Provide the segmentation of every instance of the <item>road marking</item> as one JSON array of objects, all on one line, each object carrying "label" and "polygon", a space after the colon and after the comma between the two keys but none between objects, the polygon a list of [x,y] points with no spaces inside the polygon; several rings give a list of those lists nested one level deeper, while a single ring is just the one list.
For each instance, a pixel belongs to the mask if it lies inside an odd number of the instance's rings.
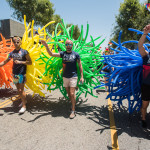
[{"label": "road marking", "polygon": [[[2,105],[7,102],[10,101],[14,101],[12,99],[20,97],[18,95],[17,96],[11,97],[11,98],[4,101],[0,103],[0,105]],[[27,90],[26,93],[27,93],[31,90]]]},{"label": "road marking", "polygon": [[[4,101],[0,103],[0,106],[10,101],[12,101],[12,98],[17,98],[17,96],[13,97]],[[18,97],[19,97],[19,96],[18,95]]]},{"label": "road marking", "polygon": [[116,128],[115,123],[113,110],[111,101],[112,100],[108,99],[108,104],[109,116],[110,124],[111,134],[112,148],[114,150],[119,150],[118,137]]},{"label": "road marking", "polygon": [[[18,96],[15,96],[1,103],[0,104],[0,108],[2,108],[15,101],[20,99],[20,96],[16,95]],[[25,92],[28,94],[32,92],[33,91],[29,90]],[[11,100],[14,98],[17,98],[15,100]]]}]

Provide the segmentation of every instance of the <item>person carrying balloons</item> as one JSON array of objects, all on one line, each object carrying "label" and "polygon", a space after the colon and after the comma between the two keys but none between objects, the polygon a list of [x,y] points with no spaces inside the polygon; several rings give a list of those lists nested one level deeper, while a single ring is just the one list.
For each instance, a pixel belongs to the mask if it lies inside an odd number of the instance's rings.
[{"label": "person carrying balloons", "polygon": [[[103,69],[105,66],[105,70],[104,68],[102,71],[103,72],[106,74],[111,72],[111,70],[107,67],[106,67],[107,65],[107,63],[104,63]],[[108,77],[106,76],[104,76],[105,88],[106,93],[108,90],[108,89],[106,85],[108,82]],[[106,50],[102,53],[106,55],[110,55],[110,51],[109,50],[110,49]]]},{"label": "person carrying balloons", "polygon": [[80,83],[82,83],[84,82],[83,75],[83,70],[79,54],[75,52],[72,50],[73,46],[73,42],[72,41],[67,39],[65,43],[66,51],[62,51],[59,53],[53,53],[49,48],[46,42],[47,41],[41,40],[41,43],[45,46],[47,51],[50,56],[57,57],[61,57],[63,62],[63,86],[64,86],[66,90],[70,100],[71,100],[72,108],[71,108],[72,110],[70,115],[69,118],[72,119],[76,116],[75,109],[76,99],[75,94],[75,90],[77,83],[78,78],[77,75],[77,63],[78,63],[81,75]]},{"label": "person carrying balloons", "polygon": [[141,110],[142,118],[142,127],[145,128],[147,127],[146,118],[147,107],[148,107],[150,99],[150,90],[149,92],[150,88],[150,53],[147,51],[145,49],[143,45],[145,41],[146,37],[150,31],[150,24],[144,27],[144,33],[141,37],[138,44],[139,53],[140,53],[143,59],[143,73],[142,86],[141,90],[142,106]]},{"label": "person carrying balloons", "polygon": [[19,114],[23,114],[26,110],[26,93],[24,91],[24,87],[26,79],[26,67],[27,65],[31,65],[32,63],[31,59],[29,55],[28,51],[21,48],[21,38],[19,37],[14,37],[12,38],[15,48],[12,52],[10,52],[7,58],[7,59],[0,63],[0,67],[1,67],[10,61],[10,59],[13,59],[13,66],[12,70],[13,74],[13,83],[15,84],[18,91],[19,95],[21,98],[22,102],[20,106],[22,106],[20,110],[19,109]]}]

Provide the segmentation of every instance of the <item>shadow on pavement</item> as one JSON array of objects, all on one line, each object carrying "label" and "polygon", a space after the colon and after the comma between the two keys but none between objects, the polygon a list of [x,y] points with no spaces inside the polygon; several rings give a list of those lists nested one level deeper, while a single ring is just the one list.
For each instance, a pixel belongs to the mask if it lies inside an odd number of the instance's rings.
[{"label": "shadow on pavement", "polygon": [[[28,112],[33,115],[35,115],[35,117],[34,119],[29,121],[29,122],[33,122],[37,120],[38,119],[43,116],[50,115],[54,117],[64,116],[62,117],[67,118],[68,118],[70,114],[71,103],[63,97],[55,98],[52,97],[52,95],[50,95],[46,97],[42,97],[37,94],[33,98],[32,95],[28,94],[27,97],[27,112]],[[4,112],[9,114],[10,115],[17,113],[21,107],[18,106],[21,104],[21,100],[19,99],[20,100],[13,101],[12,105],[8,107],[1,108]],[[80,98],[79,97],[79,101],[77,105],[80,105],[82,103],[82,99]]]},{"label": "shadow on pavement", "polygon": [[8,89],[0,89],[0,99],[4,99],[10,97],[11,97],[18,94],[17,91],[18,90]]},{"label": "shadow on pavement", "polygon": [[[44,116],[50,115],[54,117],[64,116],[62,117],[67,118],[68,118],[70,113],[70,105],[71,107],[70,101],[68,101],[63,97],[55,98],[50,95],[46,97],[40,97],[39,95],[35,95],[33,98],[30,94],[27,97],[27,111],[31,113],[33,115],[35,115],[35,118],[27,122],[33,122],[40,118]],[[148,128],[147,130],[143,130],[140,123],[140,113],[135,112],[134,114],[130,115],[129,114],[126,107],[123,106],[119,109],[118,105],[113,105],[113,109],[114,113],[116,127],[118,136],[119,136],[123,133],[126,133],[132,137],[136,137],[140,138],[149,139],[150,141],[150,124],[148,124]],[[104,131],[108,129],[110,130],[108,107],[104,106],[104,105],[100,107],[96,106],[91,106],[87,104],[85,104],[82,98],[80,98],[76,108],[78,116],[79,115],[84,115],[89,119],[93,121],[101,126],[101,128],[96,130],[96,131],[100,132],[100,135]],[[15,106],[2,108],[4,111],[10,114],[18,113],[19,108],[17,107],[20,103],[20,101],[16,101],[12,104]],[[147,120],[150,120],[150,114],[147,115]],[[5,90],[8,92],[9,94],[9,90]],[[0,90],[0,91],[4,91],[2,90]]]},{"label": "shadow on pavement", "polygon": [[17,90],[11,89],[0,89],[0,99],[2,100],[6,100],[6,102],[7,103],[2,103],[5,102],[5,101],[1,102],[1,104],[4,105],[4,108],[0,108],[1,110],[5,110],[3,111],[9,113],[9,115],[16,113],[18,113],[18,112],[20,108],[18,108],[18,107],[21,102],[19,99],[17,101],[13,101],[13,102],[10,107],[5,107],[5,105],[8,105],[6,104],[12,101],[6,99],[9,99],[7,98],[12,99],[10,98],[15,97],[11,100],[15,100],[18,96],[18,94]]},{"label": "shadow on pavement", "polygon": [[108,108],[105,106],[104,105],[100,107],[96,106],[81,105],[83,106],[81,107],[77,107],[77,114],[80,115],[86,115],[88,119],[89,119],[102,126],[104,128],[100,129],[99,129],[95,131],[100,131],[101,134],[105,129],[110,129],[109,124],[109,119]]},{"label": "shadow on pavement", "polygon": [[[118,105],[113,105],[113,109],[114,113],[116,127],[117,131],[117,135],[119,136],[123,133],[127,133],[129,136],[133,137],[142,138],[150,140],[150,124],[149,122],[148,127],[147,129],[143,129],[141,126],[140,117],[140,113],[136,112],[134,112],[131,116],[128,112],[128,109],[125,107],[119,108]],[[110,130],[110,126],[109,117],[108,107],[103,106],[99,107],[96,106],[92,107],[87,107],[79,109],[79,114],[85,113],[86,116],[88,113],[88,118],[90,119],[101,126],[103,127],[95,131],[99,131],[101,135],[103,132],[104,131],[108,129]],[[147,120],[150,120],[150,113],[148,114],[147,115]],[[89,113],[92,112],[94,113]],[[148,124],[148,121],[147,122]]]},{"label": "shadow on pavement", "polygon": [[[126,107],[122,107],[120,110],[118,107],[119,106],[113,105],[114,114],[115,118],[116,128],[117,126],[117,132],[118,136],[122,134],[124,132],[131,136],[132,137],[136,137],[140,138],[149,139],[150,141],[150,124],[148,124],[148,128],[147,129],[143,129],[141,125],[141,119],[140,114],[141,116],[140,112],[134,112],[133,114],[129,114]],[[149,123],[148,120],[150,120],[150,116],[148,113],[147,116],[147,123]]]},{"label": "shadow on pavement", "polygon": [[0,108],[2,110],[6,113],[8,113],[10,115],[17,113],[19,112],[17,111],[19,111],[21,107],[18,106],[21,104],[21,99],[16,100],[18,101],[12,101],[14,102],[10,105],[12,106]]},{"label": "shadow on pavement", "polygon": [[27,110],[29,112],[33,115],[37,115],[36,116],[33,120],[27,121],[29,122],[33,122],[40,118],[41,117],[45,116],[50,115],[54,117],[64,116],[62,117],[67,118],[68,118],[70,114],[70,102],[68,101],[63,97],[55,98],[51,97],[51,95],[46,97],[42,97],[38,95],[36,95],[33,97],[30,95],[28,95]]}]

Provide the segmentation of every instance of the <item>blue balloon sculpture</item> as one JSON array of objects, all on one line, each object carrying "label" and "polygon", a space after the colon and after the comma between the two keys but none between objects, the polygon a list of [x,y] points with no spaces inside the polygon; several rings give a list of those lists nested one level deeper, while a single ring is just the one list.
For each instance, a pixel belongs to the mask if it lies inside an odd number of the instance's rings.
[{"label": "blue balloon sculpture", "polygon": [[[113,41],[111,42],[116,45],[116,49],[110,48],[114,51],[114,55],[104,55],[104,62],[108,64],[107,65],[104,69],[107,67],[112,71],[110,73],[106,73],[105,76],[108,77],[108,83],[106,84],[108,87],[109,94],[108,94],[107,98],[109,98],[113,101],[117,101],[119,106],[122,105],[122,101],[126,99],[128,100],[128,109],[129,113],[134,113],[132,112],[136,110],[139,111],[142,103],[141,98],[141,91],[142,71],[142,67],[143,61],[138,49],[130,50],[124,46],[127,43],[133,43],[138,44],[138,41],[126,41],[121,43],[121,40],[122,30],[119,34],[118,43],[117,43]],[[129,28],[130,32],[131,31],[137,32],[137,34],[142,34],[144,33],[135,29]],[[150,44],[145,44],[143,45],[147,51],[149,51],[148,46],[150,46]],[[150,33],[146,36],[149,41],[150,41]],[[102,85],[95,87],[95,89],[99,87],[104,86],[104,84],[100,84]]]}]

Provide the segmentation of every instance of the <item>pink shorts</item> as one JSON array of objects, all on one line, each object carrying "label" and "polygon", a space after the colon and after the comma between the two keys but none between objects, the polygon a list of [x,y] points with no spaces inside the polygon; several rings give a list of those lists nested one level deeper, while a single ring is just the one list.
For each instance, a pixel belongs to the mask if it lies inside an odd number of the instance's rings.
[{"label": "pink shorts", "polygon": [[63,86],[66,87],[76,87],[77,83],[77,81],[78,77],[67,78],[63,77]]}]

